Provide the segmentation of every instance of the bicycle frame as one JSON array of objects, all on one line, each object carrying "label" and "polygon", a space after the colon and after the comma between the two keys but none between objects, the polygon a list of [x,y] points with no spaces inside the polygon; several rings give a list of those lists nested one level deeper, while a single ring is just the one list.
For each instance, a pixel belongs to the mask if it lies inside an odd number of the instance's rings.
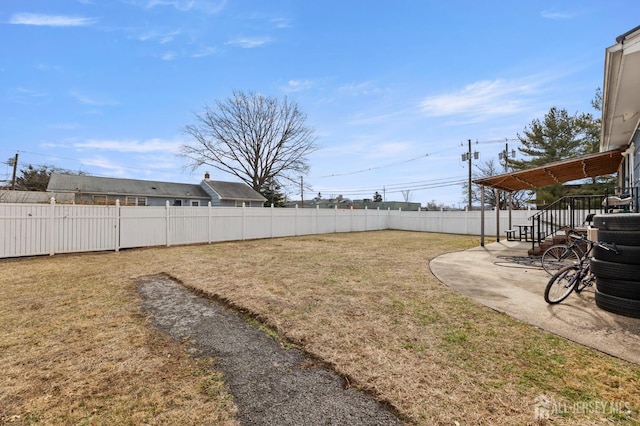
[{"label": "bicycle frame", "polygon": [[565,299],[574,290],[579,293],[585,288],[592,285],[595,279],[590,270],[590,255],[594,247],[597,245],[608,250],[613,250],[617,252],[615,246],[612,248],[602,243],[588,240],[586,237],[580,235],[572,237],[581,242],[587,243],[587,249],[580,258],[578,264],[564,267],[554,275],[549,281],[545,289],[544,295],[545,301],[550,304],[558,303]]}]

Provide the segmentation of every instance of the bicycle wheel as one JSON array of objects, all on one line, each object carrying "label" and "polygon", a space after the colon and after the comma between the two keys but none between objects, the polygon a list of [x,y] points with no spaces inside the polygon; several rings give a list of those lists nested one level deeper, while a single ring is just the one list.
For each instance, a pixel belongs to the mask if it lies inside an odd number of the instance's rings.
[{"label": "bicycle wheel", "polygon": [[550,304],[555,304],[564,300],[574,290],[576,282],[579,276],[580,268],[578,265],[572,265],[561,269],[551,277],[545,289],[544,296],[545,301]]},{"label": "bicycle wheel", "polygon": [[563,244],[558,244],[550,247],[544,252],[541,258],[542,268],[551,275],[555,274],[559,270],[565,267],[577,264],[579,262],[580,256],[573,248]]}]

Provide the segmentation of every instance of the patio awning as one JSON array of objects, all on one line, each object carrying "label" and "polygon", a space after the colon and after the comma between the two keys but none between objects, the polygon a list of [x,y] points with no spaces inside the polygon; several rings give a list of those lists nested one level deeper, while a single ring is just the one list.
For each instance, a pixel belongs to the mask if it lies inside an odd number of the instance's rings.
[{"label": "patio awning", "polygon": [[509,192],[520,190],[525,190],[587,178],[600,176],[615,173],[621,163],[626,146],[618,149],[582,156],[533,168],[474,180],[474,183]]}]

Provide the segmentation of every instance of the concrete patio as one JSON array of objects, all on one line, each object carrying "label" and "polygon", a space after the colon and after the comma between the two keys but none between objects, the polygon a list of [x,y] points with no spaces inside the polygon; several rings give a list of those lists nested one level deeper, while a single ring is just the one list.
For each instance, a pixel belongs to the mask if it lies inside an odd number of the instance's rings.
[{"label": "concrete patio", "polygon": [[540,266],[539,258],[529,258],[526,251],[531,248],[531,242],[509,241],[500,241],[481,247],[445,254],[430,261],[430,269],[439,280],[456,291],[496,310],[555,334],[606,353],[640,365],[640,320],[611,313],[597,307],[594,298],[594,288],[588,288],[579,294],[573,292],[562,304],[550,305],[545,302],[543,296],[545,287],[550,277]]}]

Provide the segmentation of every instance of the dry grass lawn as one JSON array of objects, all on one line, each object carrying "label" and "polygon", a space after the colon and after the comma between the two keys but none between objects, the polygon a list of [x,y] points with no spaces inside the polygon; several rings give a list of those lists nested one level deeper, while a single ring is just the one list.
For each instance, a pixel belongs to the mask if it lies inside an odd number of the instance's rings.
[{"label": "dry grass lawn", "polygon": [[[210,359],[191,359],[181,342],[172,342],[155,330],[140,309],[134,281],[137,277],[167,272],[185,285],[211,295],[253,316],[308,352],[330,364],[351,383],[392,404],[409,424],[638,424],[640,403],[640,368],[521,323],[460,296],[442,284],[429,272],[428,261],[442,253],[477,246],[476,237],[393,231],[383,231],[238,242],[2,261],[0,288],[0,423],[122,424],[234,424],[234,405]],[[537,422],[534,415],[535,401],[541,394],[553,399],[560,410],[551,413],[552,422]]]}]

